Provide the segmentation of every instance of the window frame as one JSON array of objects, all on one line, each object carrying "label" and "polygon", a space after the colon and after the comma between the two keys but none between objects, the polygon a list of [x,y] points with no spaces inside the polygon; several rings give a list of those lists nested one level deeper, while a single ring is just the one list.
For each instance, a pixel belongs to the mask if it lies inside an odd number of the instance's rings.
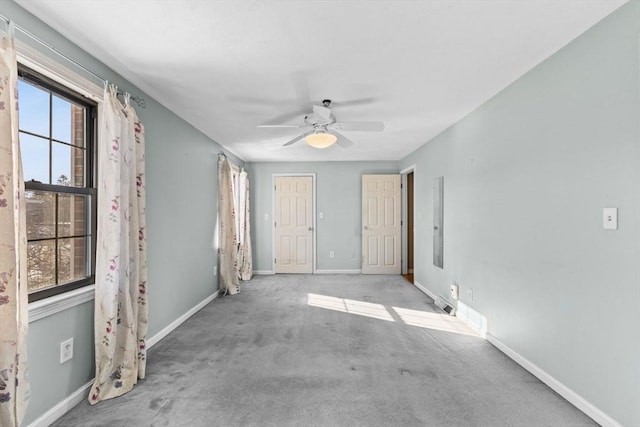
[{"label": "window frame", "polygon": [[[28,297],[29,303],[49,298],[95,284],[96,239],[97,235],[97,170],[98,112],[99,104],[85,95],[51,78],[46,76],[19,62],[18,67],[18,77],[30,84],[40,87],[54,94],[86,109],[85,131],[85,166],[84,187],[78,187],[29,181],[25,181],[25,191],[45,191],[57,194],[80,195],[89,196],[90,203],[87,204],[88,212],[87,218],[90,222],[86,230],[89,241],[89,247],[85,246],[88,251],[86,260],[89,264],[88,275],[80,279],[30,292]],[[49,141],[54,140],[51,131],[52,124],[50,119]],[[56,234],[55,240],[62,238]],[[50,105],[49,115],[53,114]],[[25,135],[29,133],[21,130]]]}]

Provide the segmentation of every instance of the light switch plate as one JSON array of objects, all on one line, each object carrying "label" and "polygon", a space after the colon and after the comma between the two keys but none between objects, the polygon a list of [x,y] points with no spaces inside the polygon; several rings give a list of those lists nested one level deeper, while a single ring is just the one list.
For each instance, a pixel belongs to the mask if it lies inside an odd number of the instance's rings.
[{"label": "light switch plate", "polygon": [[617,208],[603,208],[603,229],[617,229]]}]

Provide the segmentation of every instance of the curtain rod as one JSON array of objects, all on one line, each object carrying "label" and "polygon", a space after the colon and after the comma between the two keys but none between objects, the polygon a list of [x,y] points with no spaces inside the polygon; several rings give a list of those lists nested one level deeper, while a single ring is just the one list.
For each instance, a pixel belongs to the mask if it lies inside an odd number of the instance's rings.
[{"label": "curtain rod", "polygon": [[[14,28],[41,45],[84,71],[97,79],[102,81],[105,85],[108,84],[108,80],[102,77],[73,59],[66,54],[62,52],[29,31],[13,22]],[[130,96],[130,99],[138,104],[139,107],[146,108],[146,103],[143,98],[136,96]],[[13,21],[0,13],[0,19],[4,20],[7,25]],[[124,95],[128,93],[119,90],[118,93]]]}]

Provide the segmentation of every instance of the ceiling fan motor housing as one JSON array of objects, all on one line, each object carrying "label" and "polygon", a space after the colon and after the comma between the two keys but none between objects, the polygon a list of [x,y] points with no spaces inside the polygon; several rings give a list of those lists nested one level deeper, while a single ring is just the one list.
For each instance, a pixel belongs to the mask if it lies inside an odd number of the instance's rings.
[{"label": "ceiling fan motor housing", "polygon": [[[336,122],[336,118],[328,107],[317,106],[313,106],[313,113],[305,116],[305,124],[315,127],[321,126],[325,126],[330,125]],[[323,103],[324,105],[330,104],[330,100],[324,100]]]}]

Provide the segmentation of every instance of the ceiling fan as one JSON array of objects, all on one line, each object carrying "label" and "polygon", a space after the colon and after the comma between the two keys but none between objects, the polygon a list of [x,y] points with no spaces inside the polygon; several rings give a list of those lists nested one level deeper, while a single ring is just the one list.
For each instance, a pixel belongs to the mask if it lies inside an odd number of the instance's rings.
[{"label": "ceiling fan", "polygon": [[368,122],[338,122],[330,109],[331,103],[331,99],[326,99],[322,101],[322,106],[313,105],[313,113],[305,115],[304,120],[305,125],[290,125],[288,124],[264,125],[257,126],[263,128],[293,128],[306,129],[306,131],[287,142],[282,146],[289,146],[303,139],[311,146],[317,148],[326,148],[336,143],[344,148],[348,147],[354,144],[352,141],[338,131],[368,131],[379,132],[384,129],[384,123],[376,121]]}]

